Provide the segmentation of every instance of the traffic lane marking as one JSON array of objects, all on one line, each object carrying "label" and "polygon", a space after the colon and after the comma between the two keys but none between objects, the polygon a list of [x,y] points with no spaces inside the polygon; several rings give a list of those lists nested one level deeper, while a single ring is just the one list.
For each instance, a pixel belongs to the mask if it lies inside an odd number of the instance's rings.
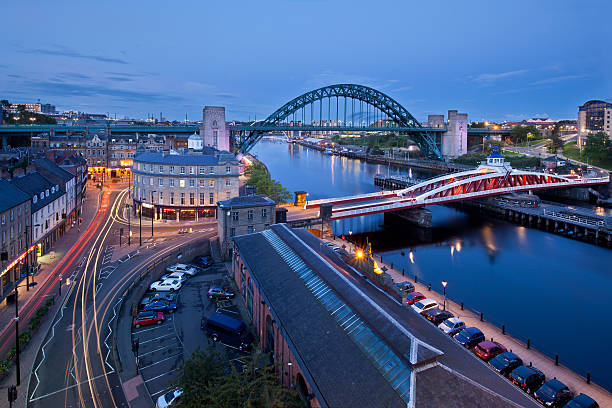
[{"label": "traffic lane marking", "polygon": [[172,330],[172,327],[168,326],[170,325],[159,324],[152,328],[144,329],[139,329],[135,331],[132,331],[132,335],[136,335],[142,333],[148,332],[161,329]]},{"label": "traffic lane marking", "polygon": [[[147,380],[145,380],[145,384],[146,383],[157,380],[158,379],[164,376],[175,373],[175,372],[180,370],[180,368],[175,368],[175,369],[168,371],[151,378]],[[151,394],[151,396],[153,396],[159,393],[158,391],[157,393]]]},{"label": "traffic lane marking", "polygon": [[164,359],[160,360],[145,366],[140,367],[140,369],[141,371],[145,369],[147,369],[164,362],[169,360],[175,357],[180,356],[181,356],[181,358],[175,360],[182,360],[182,356],[182,352],[175,354],[169,356]]},{"label": "traffic lane marking", "polygon": [[[176,341],[175,343],[165,346],[159,348],[145,353],[139,354],[139,357],[143,357],[147,355],[152,354],[159,351],[173,347],[179,344]],[[182,351],[182,347],[178,347],[181,349]]]},{"label": "traffic lane marking", "polygon": [[170,336],[175,336],[175,333],[173,332],[162,336],[161,336],[151,339],[143,341],[139,341],[139,343],[140,345],[152,342],[162,338],[166,338]]}]

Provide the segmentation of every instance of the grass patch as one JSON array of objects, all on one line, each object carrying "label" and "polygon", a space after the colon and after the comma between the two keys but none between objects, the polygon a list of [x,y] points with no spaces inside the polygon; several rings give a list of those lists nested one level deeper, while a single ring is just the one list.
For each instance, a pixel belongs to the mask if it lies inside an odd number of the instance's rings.
[{"label": "grass patch", "polygon": [[603,168],[607,170],[612,170],[612,158],[594,159],[587,154],[583,151],[582,156],[580,153],[575,141],[564,145],[563,150],[563,155],[574,160],[580,161],[591,164],[595,166]]}]

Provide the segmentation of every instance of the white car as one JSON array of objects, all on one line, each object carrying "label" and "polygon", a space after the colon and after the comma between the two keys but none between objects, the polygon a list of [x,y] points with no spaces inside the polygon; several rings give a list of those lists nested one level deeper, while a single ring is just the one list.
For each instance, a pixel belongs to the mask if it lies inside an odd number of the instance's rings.
[{"label": "white car", "polygon": [[182,283],[183,283],[187,280],[188,276],[186,273],[180,272],[172,272],[174,273],[166,274],[161,276],[160,280],[178,280]]},{"label": "white car", "polygon": [[166,271],[170,273],[177,272],[185,273],[186,274],[192,276],[196,275],[197,271],[197,269],[191,266],[183,264],[175,264],[166,268]]},{"label": "white car", "polygon": [[453,317],[443,321],[438,327],[445,333],[451,336],[458,333],[466,327],[465,323],[461,319]]},{"label": "white car", "polygon": [[170,406],[178,400],[183,393],[183,390],[179,388],[179,389],[170,390],[170,391],[162,395],[157,399],[156,408],[165,408]]},{"label": "white car", "polygon": [[432,309],[437,307],[438,305],[436,301],[432,299],[424,299],[415,303],[411,306],[413,310],[420,314],[424,314],[428,311]]},{"label": "white car", "polygon": [[174,291],[178,291],[182,286],[181,282],[178,280],[164,280],[162,281],[157,281],[151,284],[150,286],[150,290],[153,291],[168,291],[172,292]]}]

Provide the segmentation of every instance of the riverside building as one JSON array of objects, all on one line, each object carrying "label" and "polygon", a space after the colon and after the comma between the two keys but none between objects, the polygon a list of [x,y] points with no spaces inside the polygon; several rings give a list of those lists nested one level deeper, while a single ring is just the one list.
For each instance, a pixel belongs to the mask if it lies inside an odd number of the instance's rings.
[{"label": "riverside building", "polygon": [[239,184],[239,163],[231,153],[204,147],[203,151],[180,154],[174,151],[158,153],[149,152],[139,153],[134,157],[132,171],[132,195],[135,211],[142,209],[142,215],[156,219],[179,220],[197,220],[203,217],[216,217],[217,201],[228,200],[238,196]]}]

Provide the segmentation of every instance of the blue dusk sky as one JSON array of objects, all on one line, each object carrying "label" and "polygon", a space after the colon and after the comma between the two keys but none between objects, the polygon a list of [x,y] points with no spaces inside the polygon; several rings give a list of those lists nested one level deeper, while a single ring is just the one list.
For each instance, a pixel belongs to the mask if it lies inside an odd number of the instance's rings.
[{"label": "blue dusk sky", "polygon": [[56,105],[59,110],[75,109],[88,112],[140,118],[161,113],[169,119],[200,119],[203,105],[227,106],[229,120],[263,119],[287,101],[307,91],[333,83],[357,83],[377,88],[400,102],[420,121],[430,114],[455,109],[469,113],[469,120],[518,120],[532,117],[575,118],[578,106],[590,99],[612,100],[612,24],[612,2],[606,0],[576,1],[335,1],[313,0],[260,1],[113,1],[32,1],[4,1],[0,7],[0,98],[22,103],[39,101]]}]

